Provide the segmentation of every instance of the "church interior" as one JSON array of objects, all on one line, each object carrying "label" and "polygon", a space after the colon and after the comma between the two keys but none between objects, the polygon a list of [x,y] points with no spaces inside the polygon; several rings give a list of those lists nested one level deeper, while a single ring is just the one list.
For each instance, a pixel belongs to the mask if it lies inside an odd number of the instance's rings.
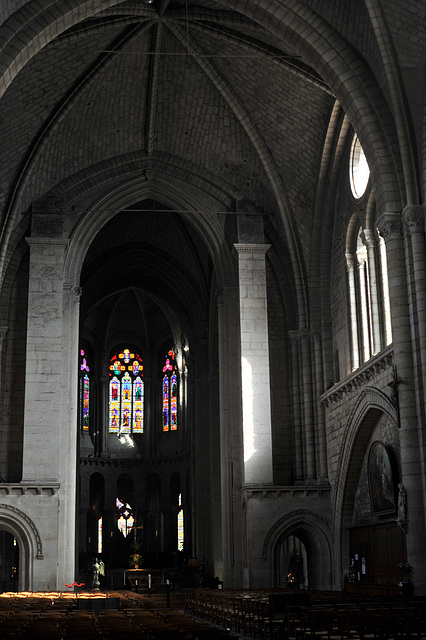
[{"label": "church interior", "polygon": [[195,588],[310,590],[396,595],[406,583],[416,596],[426,596],[426,248],[425,244],[426,132],[425,89],[426,5],[418,0],[2,0],[0,7],[0,592],[59,591],[90,581],[94,563],[102,564],[100,587],[121,590],[136,570],[144,580]]}]

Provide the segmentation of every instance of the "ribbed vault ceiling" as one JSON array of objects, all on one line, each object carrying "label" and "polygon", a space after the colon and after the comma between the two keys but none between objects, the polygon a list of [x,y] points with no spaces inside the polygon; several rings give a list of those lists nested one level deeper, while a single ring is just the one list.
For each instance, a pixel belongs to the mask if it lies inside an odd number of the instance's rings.
[{"label": "ribbed vault ceiling", "polygon": [[45,47],[25,65],[0,102],[0,116],[9,122],[1,148],[9,161],[2,177],[6,193],[20,193],[14,203],[21,211],[70,175],[125,153],[138,152],[189,163],[235,195],[252,199],[262,211],[273,212],[277,210],[276,195],[270,181],[279,176],[295,222],[308,232],[310,225],[307,215],[313,210],[320,159],[333,98],[315,71],[304,63],[289,33],[283,32],[281,40],[253,21],[214,2],[189,3],[159,0],[152,3],[136,2],[123,3],[73,27]]}]

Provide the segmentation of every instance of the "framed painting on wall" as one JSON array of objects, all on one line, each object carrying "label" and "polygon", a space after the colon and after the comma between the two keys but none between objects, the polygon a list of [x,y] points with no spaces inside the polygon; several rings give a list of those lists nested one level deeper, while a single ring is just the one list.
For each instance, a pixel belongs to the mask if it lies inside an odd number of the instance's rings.
[{"label": "framed painting on wall", "polygon": [[371,446],[368,458],[368,479],[372,512],[375,515],[391,514],[396,512],[395,486],[391,453],[382,442],[376,441]]}]

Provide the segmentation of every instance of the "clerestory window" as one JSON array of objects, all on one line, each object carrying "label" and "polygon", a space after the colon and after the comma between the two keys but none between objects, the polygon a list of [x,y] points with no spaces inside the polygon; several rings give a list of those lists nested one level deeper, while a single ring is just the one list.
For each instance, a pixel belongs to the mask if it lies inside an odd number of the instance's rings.
[{"label": "clerestory window", "polygon": [[390,318],[390,312],[386,256],[383,240],[379,235],[377,229],[372,230],[359,228],[356,237],[352,242],[353,250],[346,253],[349,295],[352,345],[352,370],[356,369],[392,341]]}]

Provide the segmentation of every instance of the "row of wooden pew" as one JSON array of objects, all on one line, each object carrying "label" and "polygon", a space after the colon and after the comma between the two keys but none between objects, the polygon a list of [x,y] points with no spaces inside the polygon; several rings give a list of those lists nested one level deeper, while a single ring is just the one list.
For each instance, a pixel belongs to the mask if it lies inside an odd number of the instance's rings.
[{"label": "row of wooden pew", "polygon": [[375,600],[362,597],[350,597],[340,592],[316,592],[280,590],[273,592],[269,590],[246,591],[236,590],[210,591],[206,590],[186,591],[185,612],[221,626],[246,638],[267,640],[426,640],[426,600]]},{"label": "row of wooden pew", "polygon": [[[146,595],[124,592],[118,592],[77,594],[65,593],[21,593],[0,595],[0,640],[182,640],[220,640],[229,639],[229,633],[224,629],[215,627],[207,622],[198,621],[182,612],[185,600],[178,594],[166,598],[164,594],[150,597]],[[84,610],[87,604],[94,606],[92,610]]]}]

